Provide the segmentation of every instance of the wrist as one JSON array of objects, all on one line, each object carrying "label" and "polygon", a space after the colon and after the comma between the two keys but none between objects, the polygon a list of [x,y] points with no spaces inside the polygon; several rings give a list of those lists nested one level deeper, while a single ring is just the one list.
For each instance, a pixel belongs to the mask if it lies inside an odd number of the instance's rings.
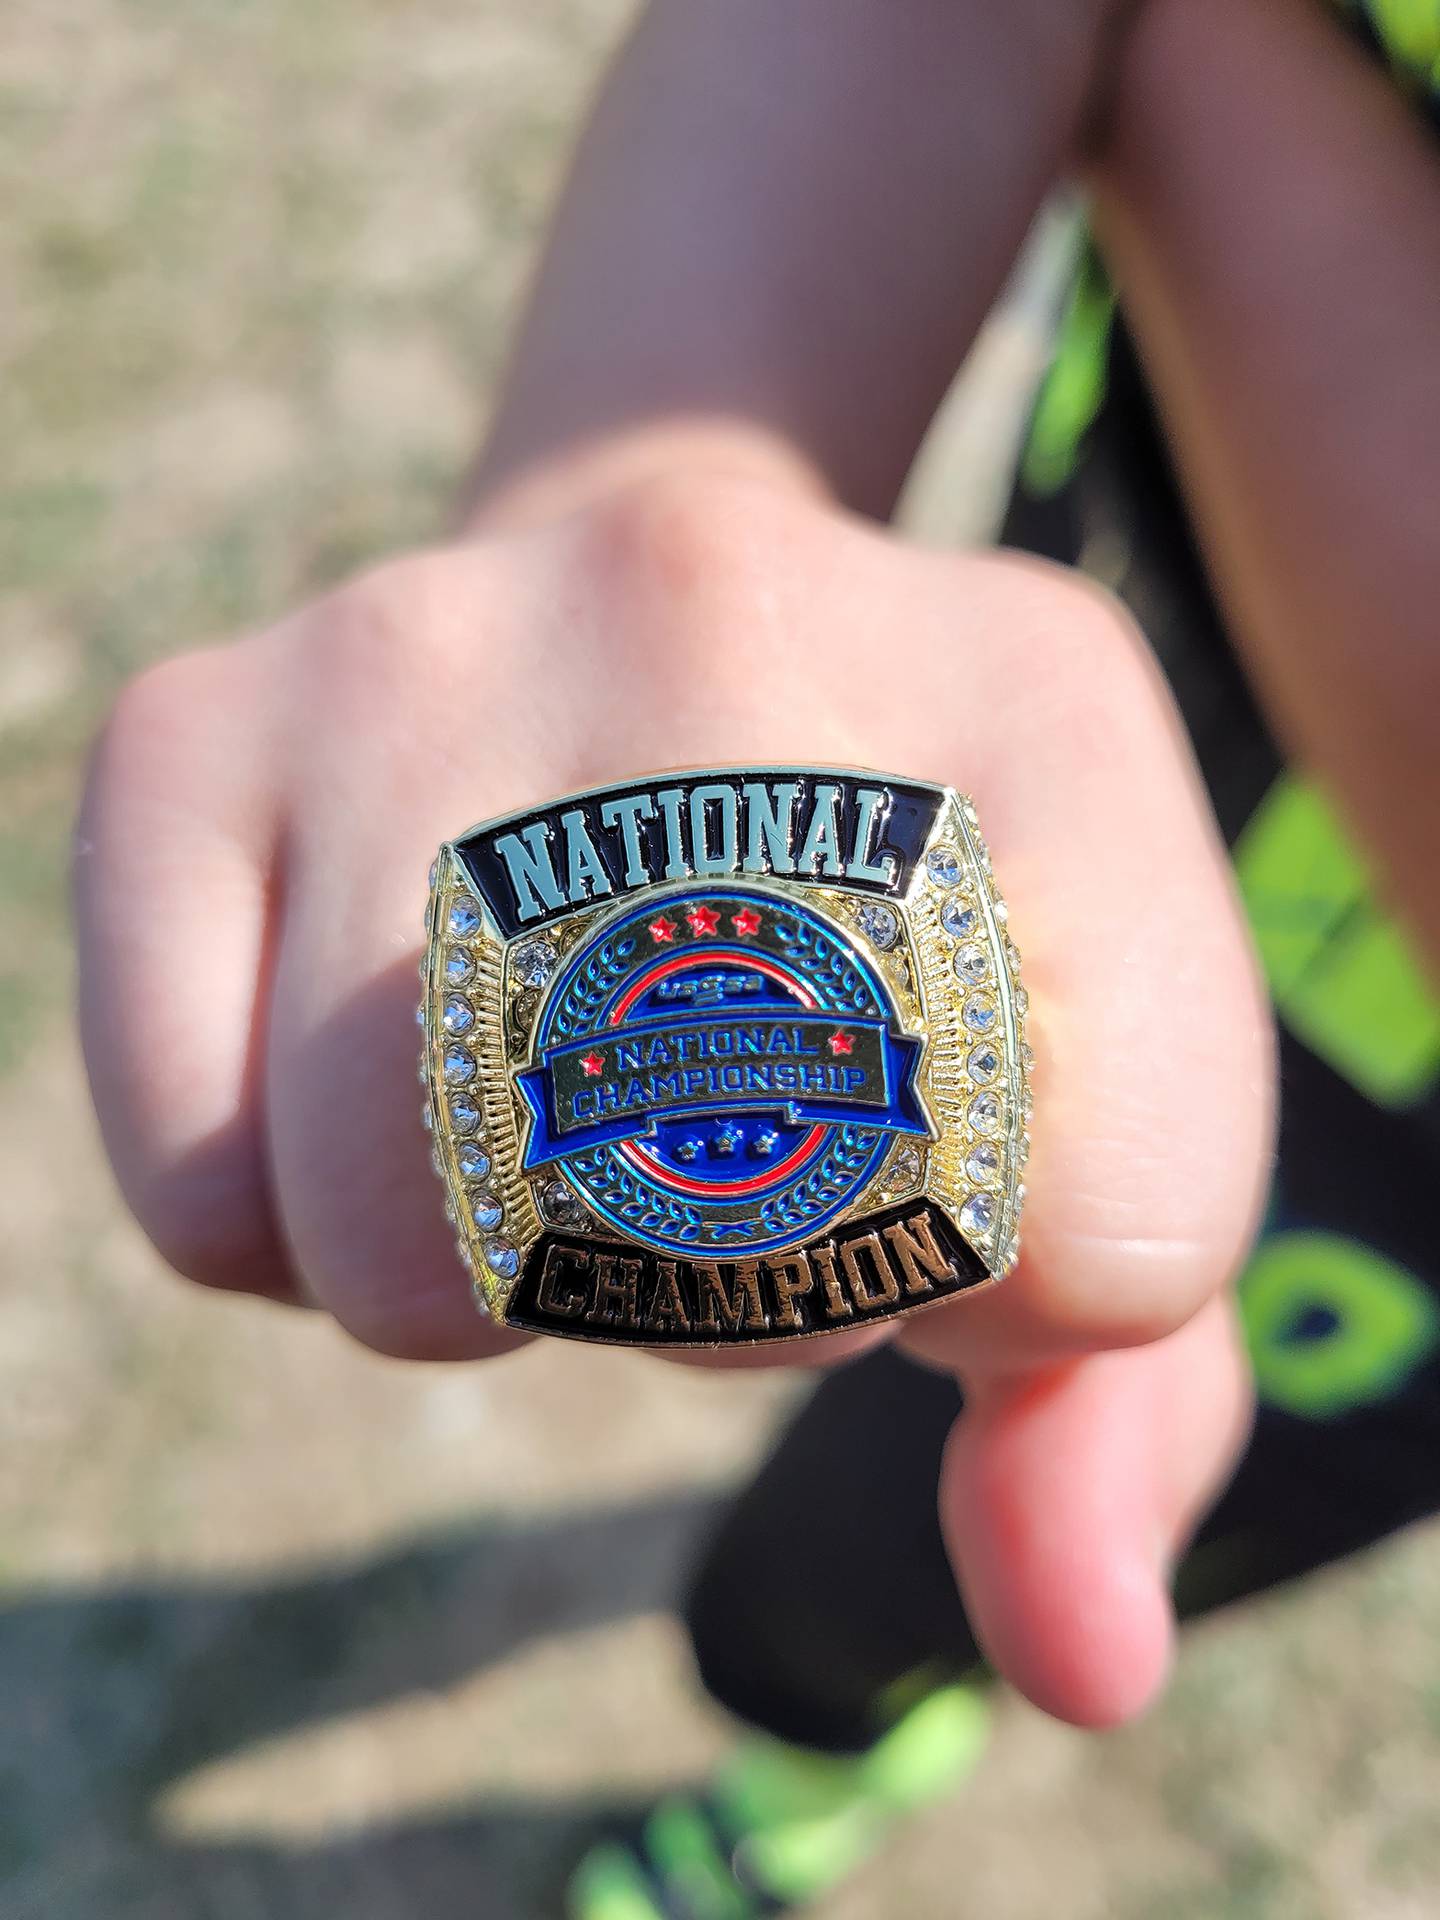
[{"label": "wrist", "polygon": [[484,450],[463,492],[460,513],[462,531],[474,534],[514,530],[571,516],[604,499],[652,481],[674,477],[725,478],[766,485],[791,496],[823,500],[829,494],[818,468],[784,437],[754,422],[720,418],[669,419],[631,425],[596,437],[523,450],[498,437]]}]

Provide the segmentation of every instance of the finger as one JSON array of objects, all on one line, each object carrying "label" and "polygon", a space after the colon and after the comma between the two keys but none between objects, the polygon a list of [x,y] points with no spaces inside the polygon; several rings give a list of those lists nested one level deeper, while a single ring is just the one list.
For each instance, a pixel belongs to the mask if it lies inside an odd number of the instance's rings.
[{"label": "finger", "polygon": [[168,1262],[205,1285],[294,1299],[293,1277],[272,1210],[264,1157],[260,1060],[270,959],[270,907],[274,813],[264,780],[255,778],[265,717],[252,710],[232,657],[206,653],[170,662],[127,688],[97,749],[77,830],[75,876],[81,1030],[99,1121],[123,1193],[141,1225]]},{"label": "finger", "polygon": [[[434,749],[437,707],[456,693],[456,659],[436,644],[436,598],[430,565],[420,559],[390,567],[313,610],[299,646],[274,635],[255,643],[289,685],[293,714],[283,754],[291,773],[283,803],[291,823],[265,1063],[268,1128],[276,1207],[304,1294],[366,1345],[399,1358],[457,1360],[484,1357],[521,1343],[479,1314],[420,1121],[424,1095],[416,1073],[421,1037],[415,1021],[427,870],[441,841],[487,802],[502,810],[495,770]],[[457,601],[444,620],[468,623],[478,607]],[[501,590],[487,576],[491,618]],[[326,722],[317,734],[310,717],[321,711]]]},{"label": "finger", "polygon": [[1169,1668],[1173,1622],[1168,1578],[1189,1531],[1232,1468],[1249,1419],[1248,1380],[1227,1301],[1216,1300],[1181,1331],[1146,1349],[1096,1356],[1043,1374],[992,1379],[967,1392],[967,1406],[947,1449],[941,1492],[942,1525],[977,1636],[996,1667],[1035,1703],[1057,1717],[1093,1728],[1134,1717],[1155,1697]]}]

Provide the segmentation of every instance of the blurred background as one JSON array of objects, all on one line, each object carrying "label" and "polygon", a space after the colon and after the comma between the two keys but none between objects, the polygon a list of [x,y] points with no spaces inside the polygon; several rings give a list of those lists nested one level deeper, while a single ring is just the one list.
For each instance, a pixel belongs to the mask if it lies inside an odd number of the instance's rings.
[{"label": "blurred background", "polygon": [[[119,1210],[92,1131],[69,1016],[65,852],[86,740],[119,683],[147,660],[267,618],[374,557],[435,533],[478,435],[509,321],[576,116],[630,10],[625,0],[9,0],[0,19],[0,1474],[0,1910],[8,1919],[535,1920],[554,1914],[564,1869],[599,1823],[707,1770],[731,1735],[697,1695],[670,1608],[691,1541],[800,1387],[773,1376],[721,1378],[550,1344],[486,1369],[406,1369],[366,1355],[327,1326],[256,1304],[198,1296],[168,1279]],[[1166,1920],[1428,1920],[1440,1905],[1440,1530],[1432,1528],[1190,1634],[1169,1700],[1142,1728],[1085,1738],[1011,1702],[975,1783],[817,1911],[820,1919]],[[972,535],[986,523],[1017,403],[1040,360],[1049,281],[1042,256],[985,342],[909,512],[927,534]]]}]

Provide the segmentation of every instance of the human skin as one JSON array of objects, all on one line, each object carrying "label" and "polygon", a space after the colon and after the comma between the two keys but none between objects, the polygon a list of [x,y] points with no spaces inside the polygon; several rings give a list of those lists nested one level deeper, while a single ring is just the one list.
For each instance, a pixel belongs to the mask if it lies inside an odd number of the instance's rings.
[{"label": "human skin", "polygon": [[[1146,247],[1141,189],[1161,163],[1105,143],[1172,75],[1119,57],[1146,26],[1098,5],[985,7],[927,0],[670,0],[654,9],[614,73],[560,218],[457,540],[382,568],[269,631],[156,668],[127,691],[98,748],[78,836],[82,1023],[101,1122],[125,1195],[161,1251],[192,1279],[317,1305],[381,1352],[479,1359],[514,1343],[472,1314],[415,1122],[413,1001],[424,873],[436,843],[478,818],[573,788],[667,764],[803,758],[878,766],[954,782],[976,795],[1023,953],[1039,1059],[1023,1257],[1002,1289],[918,1318],[906,1344],[964,1381],[967,1403],[945,1463],[941,1513],[970,1611],[997,1665],[1043,1707],[1086,1725],[1124,1719],[1154,1694],[1169,1654],[1168,1568],[1243,1436],[1247,1399],[1226,1290],[1250,1240],[1269,1168],[1273,1074],[1269,1025],[1222,852],[1174,711],[1140,637],[1113,604],[1072,576],[1012,556],[923,554],[856,516],[886,512],[933,406],[1050,179],[1083,149],[1097,158],[1118,253]],[[1256,620],[1277,659],[1296,645],[1278,565]],[[1161,390],[1179,413],[1193,373],[1176,353]]]}]

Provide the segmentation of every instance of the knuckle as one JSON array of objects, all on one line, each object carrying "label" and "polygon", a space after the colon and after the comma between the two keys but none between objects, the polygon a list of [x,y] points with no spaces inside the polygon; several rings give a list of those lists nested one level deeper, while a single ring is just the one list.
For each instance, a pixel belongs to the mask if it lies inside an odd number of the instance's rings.
[{"label": "knuckle", "polygon": [[829,521],[823,510],[803,497],[752,477],[719,474],[654,476],[637,482],[610,497],[587,514],[582,537],[590,560],[625,591],[657,594],[672,602],[710,604],[719,596],[725,604],[773,577],[783,558],[787,561]]}]

